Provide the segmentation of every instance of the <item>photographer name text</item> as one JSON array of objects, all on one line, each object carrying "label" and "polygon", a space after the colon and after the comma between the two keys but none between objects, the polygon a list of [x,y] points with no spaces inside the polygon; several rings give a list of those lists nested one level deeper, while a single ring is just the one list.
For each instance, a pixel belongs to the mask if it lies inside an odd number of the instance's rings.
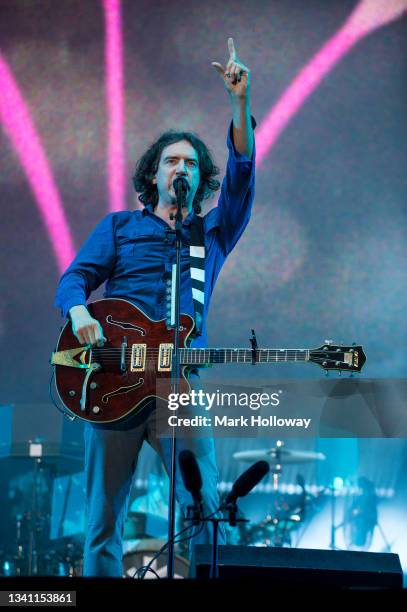
[{"label": "photographer name text", "polygon": [[168,423],[170,427],[224,427],[231,428],[254,427],[273,427],[277,428],[286,427],[294,427],[308,429],[311,422],[311,418],[277,417],[276,415],[272,415],[265,417],[254,415],[247,417],[242,416],[234,418],[226,416],[218,416],[210,417],[201,415],[190,418],[171,415],[168,419]]}]

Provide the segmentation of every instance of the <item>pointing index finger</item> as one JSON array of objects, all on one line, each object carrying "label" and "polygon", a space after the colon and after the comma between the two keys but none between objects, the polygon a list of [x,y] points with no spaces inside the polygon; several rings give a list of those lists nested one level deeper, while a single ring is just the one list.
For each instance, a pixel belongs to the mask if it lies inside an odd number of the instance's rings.
[{"label": "pointing index finger", "polygon": [[228,38],[228,45],[230,56],[230,60],[235,61],[236,57],[236,52],[235,50],[233,38]]}]

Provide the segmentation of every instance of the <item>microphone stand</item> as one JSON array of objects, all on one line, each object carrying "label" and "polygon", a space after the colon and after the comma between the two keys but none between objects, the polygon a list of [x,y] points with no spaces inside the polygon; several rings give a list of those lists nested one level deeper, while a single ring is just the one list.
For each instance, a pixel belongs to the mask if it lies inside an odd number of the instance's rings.
[{"label": "microphone stand", "polygon": [[235,500],[230,502],[223,504],[218,508],[217,512],[224,510],[228,512],[228,518],[202,517],[202,510],[196,505],[189,507],[189,511],[193,513],[193,518],[187,520],[193,524],[198,525],[205,522],[212,523],[213,530],[212,543],[212,550],[210,571],[209,578],[214,579],[219,578],[219,551],[218,538],[219,524],[222,522],[229,523],[230,526],[235,527],[238,523],[249,522],[249,519],[237,518],[238,507]]},{"label": "microphone stand", "polygon": [[[174,187],[177,198],[177,212],[175,218],[175,229],[168,233],[175,232],[176,263],[173,266],[172,280],[173,284],[175,278],[175,287],[172,295],[175,295],[175,305],[173,350],[173,354],[171,376],[171,393],[179,393],[180,366],[179,351],[180,311],[181,244],[182,242],[182,209],[186,199],[186,192],[183,187],[181,181],[174,180]],[[168,537],[167,572],[167,578],[173,578],[175,571],[175,546],[174,542],[175,528],[175,507],[176,497],[175,493],[176,479],[176,429],[173,425],[171,432],[171,459],[169,500],[168,523]]]}]

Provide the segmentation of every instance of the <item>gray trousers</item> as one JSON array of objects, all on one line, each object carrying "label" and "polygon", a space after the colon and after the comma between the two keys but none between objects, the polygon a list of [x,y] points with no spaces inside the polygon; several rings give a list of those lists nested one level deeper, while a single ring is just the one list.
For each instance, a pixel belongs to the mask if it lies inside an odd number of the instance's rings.
[{"label": "gray trousers", "polygon": [[[122,539],[124,524],[126,518],[130,492],[140,450],[145,439],[152,446],[162,459],[165,469],[169,474],[171,455],[171,439],[157,437],[156,430],[155,403],[152,403],[134,418],[105,425],[85,424],[85,459],[87,528],[85,540],[83,576],[123,576],[122,559]],[[219,505],[217,489],[218,473],[216,462],[214,442],[212,438],[177,438],[177,456],[181,450],[188,449],[193,451],[201,471],[203,484],[202,493],[205,516],[215,512]],[[176,493],[182,512],[186,517],[187,507],[193,502],[190,493],[185,489],[177,461],[176,484]],[[212,527],[210,523],[205,523],[204,529],[191,539],[193,544],[203,543],[210,544],[212,540]],[[221,522],[219,531],[218,544],[226,543],[225,531]]]}]

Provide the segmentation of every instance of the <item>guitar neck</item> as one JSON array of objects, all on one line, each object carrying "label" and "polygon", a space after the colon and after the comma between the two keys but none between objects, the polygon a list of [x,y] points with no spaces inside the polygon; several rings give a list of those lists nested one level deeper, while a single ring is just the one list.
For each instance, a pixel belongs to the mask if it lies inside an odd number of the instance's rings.
[{"label": "guitar neck", "polygon": [[[230,363],[253,364],[253,349],[219,348],[203,349],[183,348],[180,351],[180,361],[182,365],[200,365],[222,363]],[[309,361],[310,349],[273,349],[255,349],[255,362],[260,363],[293,362],[304,362]]]}]

